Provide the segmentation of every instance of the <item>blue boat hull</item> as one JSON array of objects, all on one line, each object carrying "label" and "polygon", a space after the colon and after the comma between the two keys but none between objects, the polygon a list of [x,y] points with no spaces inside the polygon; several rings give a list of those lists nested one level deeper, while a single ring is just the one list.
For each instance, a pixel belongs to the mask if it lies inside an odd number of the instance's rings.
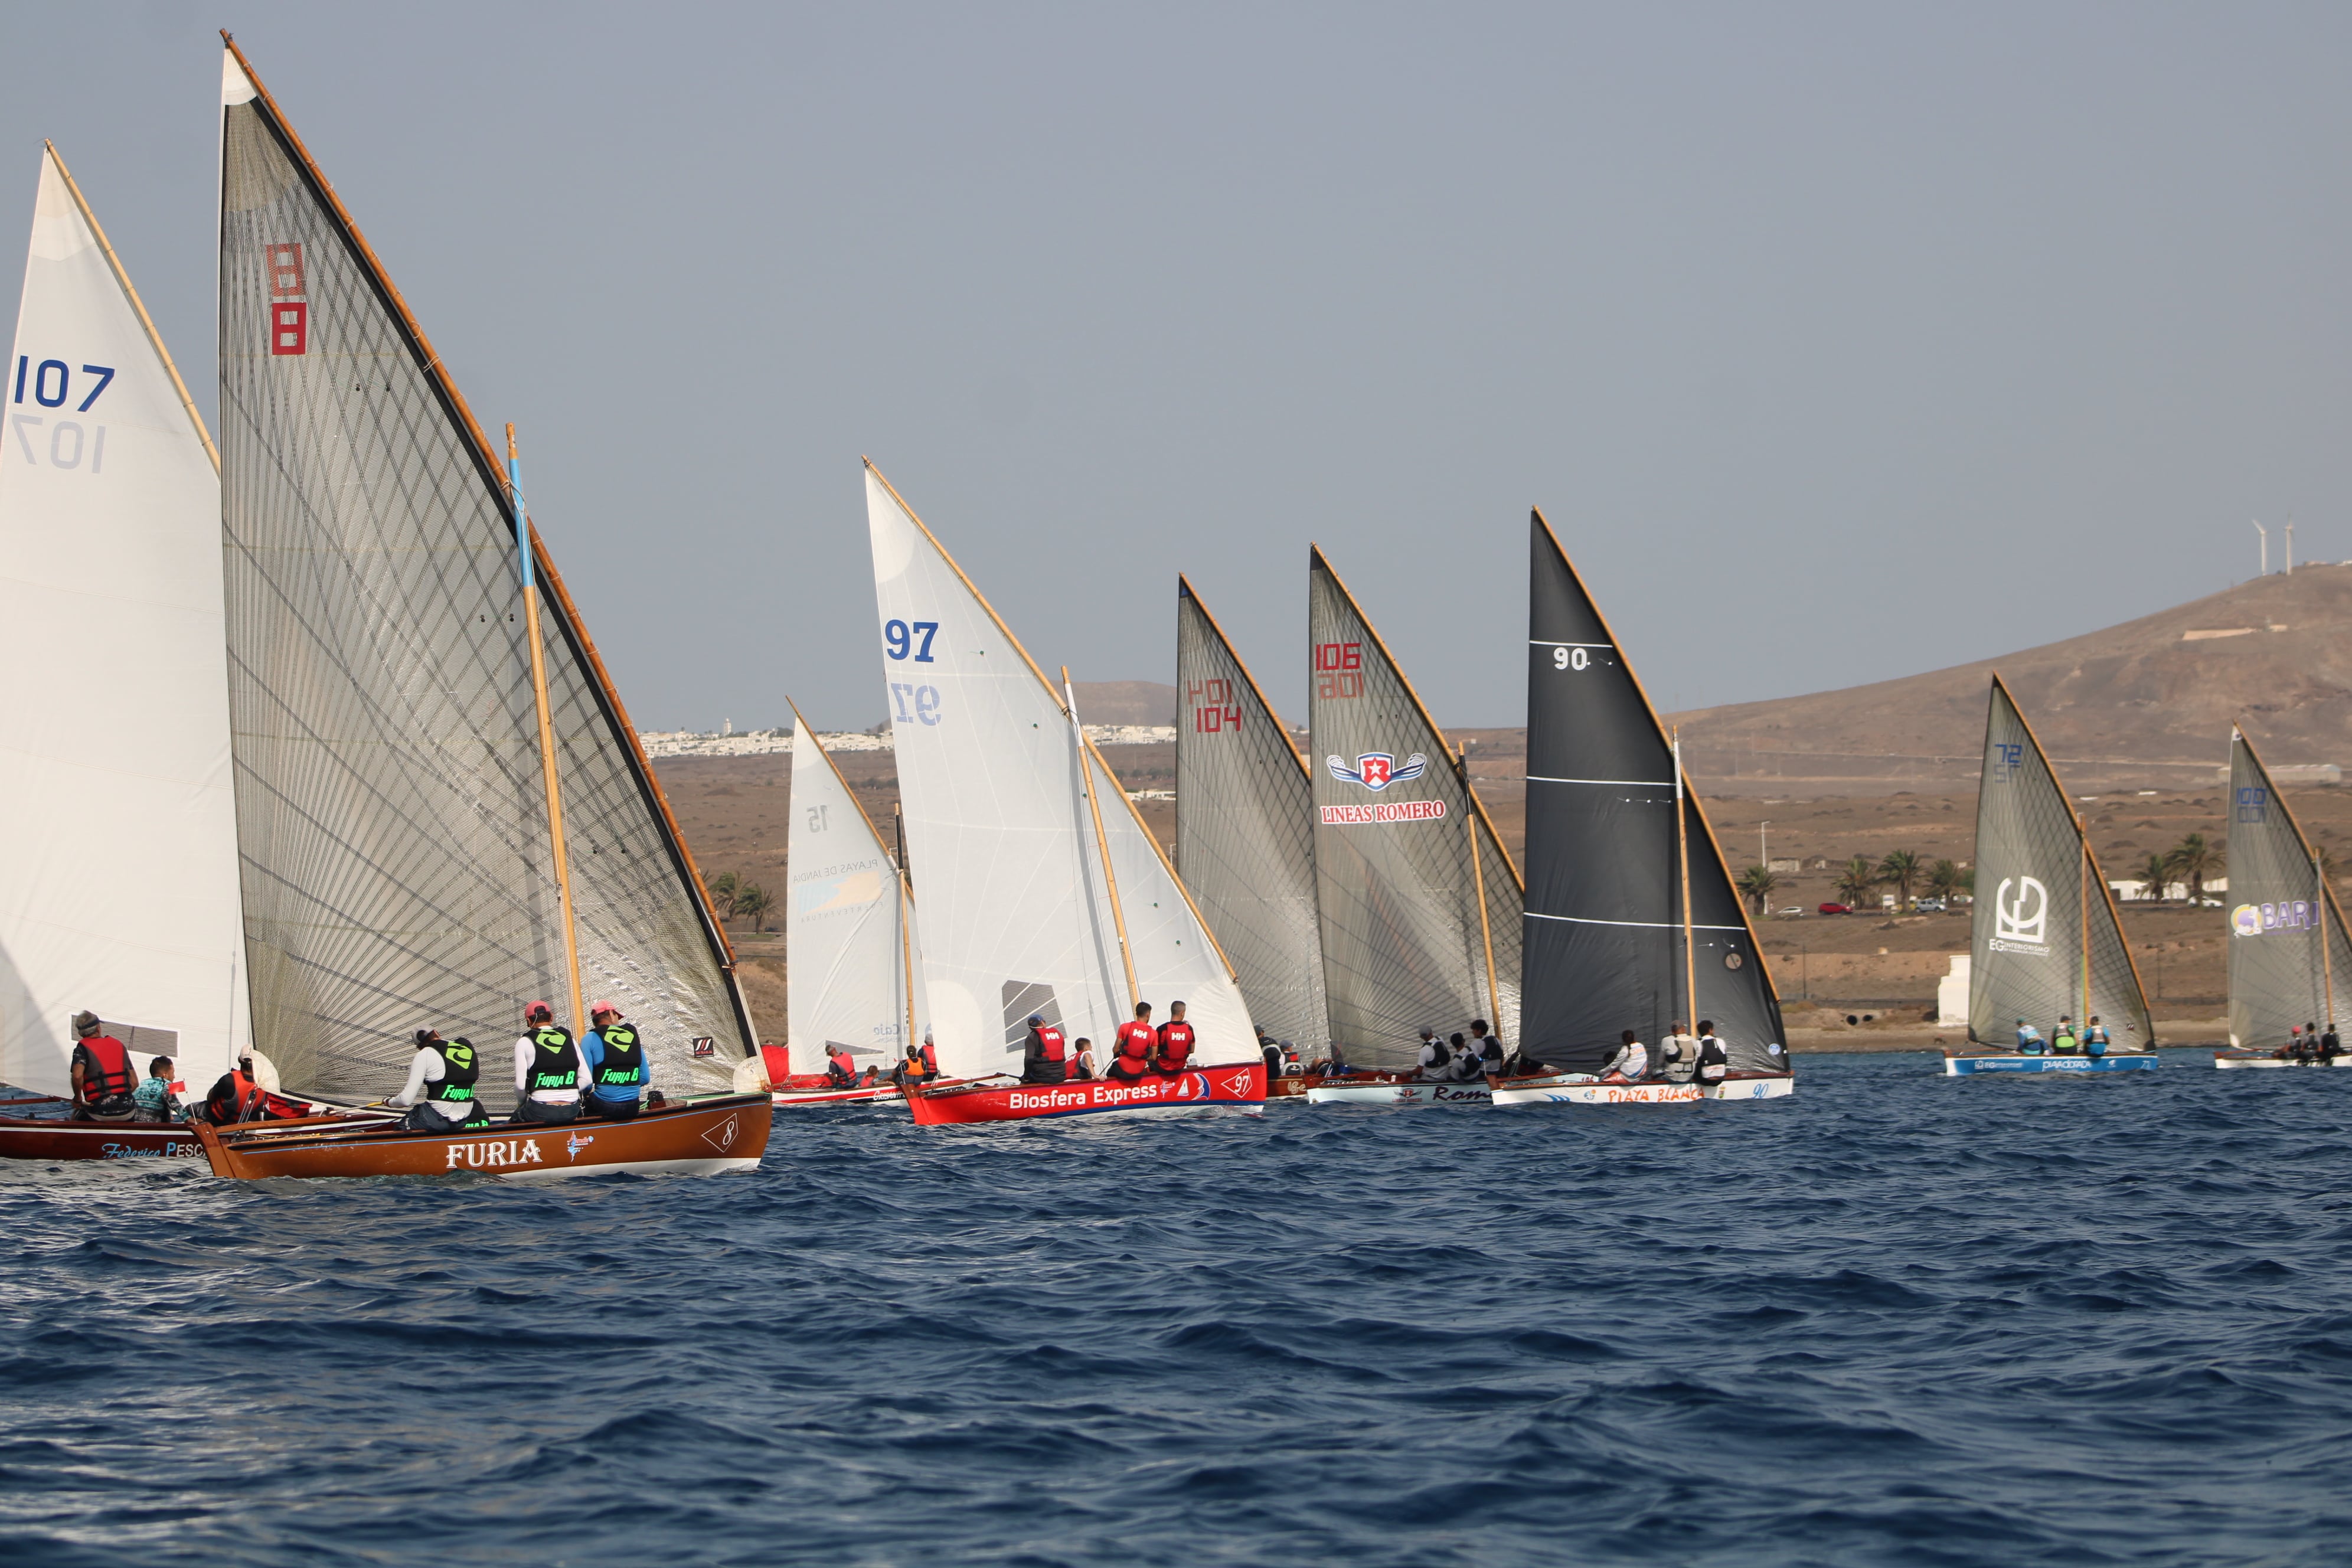
[{"label": "blue boat hull", "polygon": [[1979,1056],[1946,1056],[1945,1065],[1948,1077],[1996,1073],[2074,1073],[2153,1070],[2160,1065],[2155,1053],[2117,1054],[2096,1058],[2078,1056],[2026,1056],[2004,1052]]}]

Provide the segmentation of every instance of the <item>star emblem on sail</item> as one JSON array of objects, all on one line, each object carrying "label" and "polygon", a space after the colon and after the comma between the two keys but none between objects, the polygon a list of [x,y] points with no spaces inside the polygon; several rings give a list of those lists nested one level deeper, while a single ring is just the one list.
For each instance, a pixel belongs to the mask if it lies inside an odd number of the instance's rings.
[{"label": "star emblem on sail", "polygon": [[1400,766],[1391,752],[1370,752],[1360,755],[1353,768],[1338,755],[1327,756],[1327,764],[1333,777],[1341,782],[1357,784],[1375,792],[1382,791],[1391,784],[1409,782],[1421,776],[1427,767],[1427,756],[1420,752],[1412,753]]}]

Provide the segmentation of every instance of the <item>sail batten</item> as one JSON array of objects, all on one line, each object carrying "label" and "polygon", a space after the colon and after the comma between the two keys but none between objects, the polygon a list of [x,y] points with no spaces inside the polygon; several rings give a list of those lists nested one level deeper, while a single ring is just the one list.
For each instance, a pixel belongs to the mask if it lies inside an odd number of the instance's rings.
[{"label": "sail batten", "polygon": [[2323,1031],[2335,1028],[2342,989],[2352,978],[2352,940],[2325,865],[2274,784],[2250,737],[2232,728],[2226,865],[2229,878],[2228,1026],[2232,1047],[2274,1048],[2285,1045],[2292,1031],[2308,1023]]}]

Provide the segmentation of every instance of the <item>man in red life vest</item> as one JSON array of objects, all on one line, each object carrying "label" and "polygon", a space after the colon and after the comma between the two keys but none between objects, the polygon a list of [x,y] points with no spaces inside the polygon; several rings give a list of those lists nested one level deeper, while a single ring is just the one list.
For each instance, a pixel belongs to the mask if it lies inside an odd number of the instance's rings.
[{"label": "man in red life vest", "polygon": [[133,1094],[137,1085],[127,1047],[118,1038],[104,1033],[99,1017],[86,1010],[76,1014],[71,1023],[77,1038],[70,1060],[69,1073],[72,1089],[72,1121],[121,1121],[131,1120],[136,1109]]},{"label": "man in red life vest", "polygon": [[1106,1075],[1109,1079],[1125,1082],[1138,1081],[1150,1074],[1152,1058],[1159,1049],[1158,1034],[1150,1021],[1151,1007],[1149,1003],[1137,1003],[1133,1020],[1120,1026],[1114,1037],[1114,1055]]},{"label": "man in red life vest", "polygon": [[1157,1031],[1156,1047],[1151,1064],[1154,1070],[1165,1074],[1176,1074],[1185,1070],[1195,1042],[1194,1031],[1185,1020],[1186,1006],[1182,1001],[1171,1002],[1169,1020]]},{"label": "man in red life vest", "polygon": [[826,1075],[829,1088],[845,1089],[857,1086],[859,1074],[846,1047],[839,1043],[828,1041],[826,1045]]},{"label": "man in red life vest", "polygon": [[215,1125],[224,1126],[267,1116],[267,1094],[255,1079],[250,1053],[241,1051],[235,1065],[214,1084],[205,1101],[202,1115]]},{"label": "man in red life vest", "polygon": [[924,1082],[935,1081],[940,1076],[937,1050],[929,1029],[926,1027],[919,1053],[922,1068],[922,1078]]},{"label": "man in red life vest", "polygon": [[1063,1033],[1058,1027],[1046,1024],[1042,1016],[1034,1014],[1028,1019],[1029,1036],[1024,1056],[1024,1082],[1038,1084],[1059,1084],[1067,1081],[1070,1065],[1070,1052]]}]

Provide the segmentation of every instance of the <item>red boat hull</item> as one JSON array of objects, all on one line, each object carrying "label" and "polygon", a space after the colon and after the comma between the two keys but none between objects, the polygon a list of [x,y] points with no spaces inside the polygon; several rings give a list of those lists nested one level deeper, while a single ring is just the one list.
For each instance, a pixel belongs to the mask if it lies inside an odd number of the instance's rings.
[{"label": "red boat hull", "polygon": [[1060,1084],[950,1088],[935,1087],[909,1095],[909,1109],[919,1125],[941,1125],[1003,1121],[1110,1113],[1178,1113],[1213,1109],[1255,1111],[1262,1109],[1266,1090],[1263,1060],[1255,1063],[1227,1065],[1129,1082],[1097,1079]]},{"label": "red boat hull", "polygon": [[707,1174],[756,1166],[764,1152],[773,1120],[767,1095],[737,1096],[647,1110],[628,1122],[588,1120],[555,1126],[499,1123],[464,1132],[415,1132],[396,1130],[268,1131],[265,1127],[197,1131],[215,1175],[238,1179],[439,1175],[466,1172],[509,1180],[539,1181],[631,1170],[645,1173]]}]

